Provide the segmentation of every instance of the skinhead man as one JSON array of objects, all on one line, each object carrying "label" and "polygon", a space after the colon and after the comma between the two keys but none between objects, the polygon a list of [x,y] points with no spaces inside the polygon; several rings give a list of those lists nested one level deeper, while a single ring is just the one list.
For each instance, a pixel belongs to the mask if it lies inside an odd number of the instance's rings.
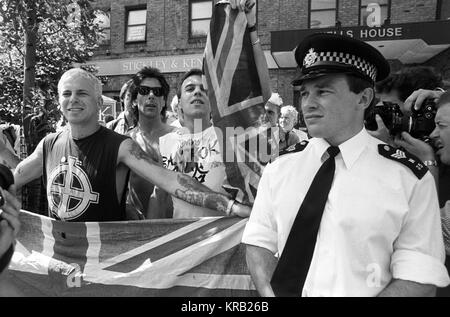
[{"label": "skinhead man", "polygon": [[389,72],[389,65],[382,55],[370,45],[352,38],[329,34],[315,34],[307,37],[296,47],[295,56],[302,73],[293,85],[300,86],[302,110],[311,139],[298,144],[294,150],[288,152],[266,167],[261,178],[252,212],[241,240],[247,245],[247,264],[260,295],[268,296],[433,296],[437,287],[447,286],[450,281],[444,265],[444,249],[436,190],[432,175],[418,159],[407,153],[393,148],[368,134],[364,127],[364,112],[374,99],[374,82],[385,78]]}]

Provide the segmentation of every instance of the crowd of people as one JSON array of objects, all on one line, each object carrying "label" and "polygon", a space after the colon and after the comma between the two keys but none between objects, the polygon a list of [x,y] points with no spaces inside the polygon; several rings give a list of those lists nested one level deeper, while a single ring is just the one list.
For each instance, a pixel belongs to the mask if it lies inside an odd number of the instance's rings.
[{"label": "crowd of people", "polygon": [[[450,279],[444,263],[446,254],[450,256],[450,191],[446,185],[450,174],[445,166],[450,166],[450,91],[445,92],[441,77],[429,67],[409,67],[393,73],[386,59],[373,47],[361,41],[344,36],[318,33],[307,37],[296,47],[295,56],[301,74],[292,84],[300,86],[301,109],[286,104],[276,91],[266,101],[258,124],[276,155],[264,169],[253,206],[248,206],[238,201],[225,190],[227,180],[221,147],[212,118],[210,101],[202,80],[202,69],[191,69],[181,76],[177,87],[170,87],[163,74],[156,68],[144,67],[122,86],[120,96],[124,111],[103,126],[98,121],[102,92],[101,83],[95,76],[79,68],[70,69],[62,75],[58,84],[59,103],[66,125],[43,138],[30,156],[21,161],[6,138],[0,138],[0,161],[14,171],[14,185],[1,191],[3,205],[0,209],[0,272],[7,266],[13,252],[14,238],[20,226],[18,218],[20,206],[14,191],[34,179],[42,177],[47,189],[48,215],[62,221],[111,221],[214,216],[232,216],[249,217],[242,240],[246,247],[247,265],[258,292],[263,296],[435,296],[437,289],[450,285]],[[432,101],[433,106],[432,128],[424,138],[415,138],[406,129],[393,131],[389,117],[381,116],[391,103],[398,105],[402,116],[410,119]],[[231,0],[231,7],[245,12],[254,55],[264,56],[257,35],[254,0]],[[267,64],[256,62],[262,85],[269,86]],[[380,109],[375,116],[376,129],[367,130],[367,112]],[[177,91],[168,109],[168,98],[171,88]],[[299,126],[300,115],[307,125]]]}]

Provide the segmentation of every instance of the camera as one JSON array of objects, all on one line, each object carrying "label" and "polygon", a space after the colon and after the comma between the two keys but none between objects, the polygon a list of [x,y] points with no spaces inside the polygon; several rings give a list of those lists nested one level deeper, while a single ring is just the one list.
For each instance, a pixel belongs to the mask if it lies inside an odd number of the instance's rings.
[{"label": "camera", "polygon": [[377,130],[377,125],[375,117],[376,114],[380,115],[384,123],[390,134],[394,136],[404,131],[409,133],[413,137],[421,140],[427,142],[429,141],[429,136],[436,126],[434,120],[437,111],[435,102],[430,99],[426,99],[419,110],[411,109],[411,116],[405,116],[401,110],[399,105],[395,103],[383,101],[381,105],[377,105],[369,108],[365,115],[365,125],[368,130]]},{"label": "camera", "polygon": [[381,105],[378,104],[370,108],[367,112],[365,118],[365,125],[367,129],[372,131],[377,130],[378,126],[375,117],[377,114],[382,118],[383,122],[391,135],[395,135],[401,132],[406,130],[408,126],[408,118],[404,116],[401,110],[399,105],[391,102],[383,101]]},{"label": "camera", "polygon": [[411,135],[415,138],[425,141],[429,140],[429,136],[435,128],[435,121],[434,121],[437,111],[436,105],[434,101],[430,99],[426,99],[419,110],[415,110],[413,106],[411,113],[411,117],[409,130]]},{"label": "camera", "polygon": [[[12,173],[10,169],[6,166],[2,164],[0,164],[0,187],[6,190],[14,183],[14,178]],[[4,199],[0,192],[0,208],[4,203]]]}]

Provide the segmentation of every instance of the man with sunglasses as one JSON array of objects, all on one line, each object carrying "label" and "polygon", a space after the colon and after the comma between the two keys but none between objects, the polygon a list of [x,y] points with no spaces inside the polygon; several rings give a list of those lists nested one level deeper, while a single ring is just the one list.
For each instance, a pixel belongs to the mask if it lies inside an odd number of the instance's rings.
[{"label": "man with sunglasses", "polygon": [[116,133],[98,124],[98,116],[102,101],[101,83],[94,75],[76,67],[64,73],[58,84],[59,100],[62,112],[68,121],[68,129],[48,135],[41,141],[34,152],[17,166],[14,175],[16,185],[19,188],[30,181],[43,175],[46,184],[50,216],[63,221],[117,221],[126,220],[125,197],[130,170],[173,195],[194,204],[218,210],[228,215],[233,214],[249,216],[250,208],[242,205],[224,195],[212,191],[188,176],[162,168],[131,138]]},{"label": "man with sunglasses", "polygon": [[[131,97],[131,102],[137,104],[138,110],[138,125],[132,130],[128,134],[156,162],[160,162],[159,145],[159,138],[176,129],[176,127],[171,126],[163,122],[162,119],[165,115],[167,104],[167,100],[170,88],[164,76],[158,69],[150,67],[144,67],[132,78],[134,87]],[[138,213],[142,213],[147,219],[171,218],[171,214],[165,214],[164,209],[158,208],[157,202],[158,196],[151,197],[154,189],[154,185],[135,173],[132,172],[130,176],[130,186],[129,194],[127,199],[128,207],[138,211]]]}]

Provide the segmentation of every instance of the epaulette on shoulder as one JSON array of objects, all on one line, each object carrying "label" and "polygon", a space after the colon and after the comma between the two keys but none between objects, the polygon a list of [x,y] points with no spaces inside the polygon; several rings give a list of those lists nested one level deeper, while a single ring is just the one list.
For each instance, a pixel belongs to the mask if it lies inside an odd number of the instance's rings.
[{"label": "epaulette on shoulder", "polygon": [[387,158],[398,162],[404,165],[410,169],[416,176],[416,177],[420,179],[427,173],[428,169],[418,158],[410,153],[393,147],[386,144],[378,144],[378,150],[379,154]]},{"label": "epaulette on shoulder", "polygon": [[305,149],[308,143],[308,141],[304,140],[289,147],[279,152],[279,156],[283,156],[281,155],[292,153],[299,152]]}]

